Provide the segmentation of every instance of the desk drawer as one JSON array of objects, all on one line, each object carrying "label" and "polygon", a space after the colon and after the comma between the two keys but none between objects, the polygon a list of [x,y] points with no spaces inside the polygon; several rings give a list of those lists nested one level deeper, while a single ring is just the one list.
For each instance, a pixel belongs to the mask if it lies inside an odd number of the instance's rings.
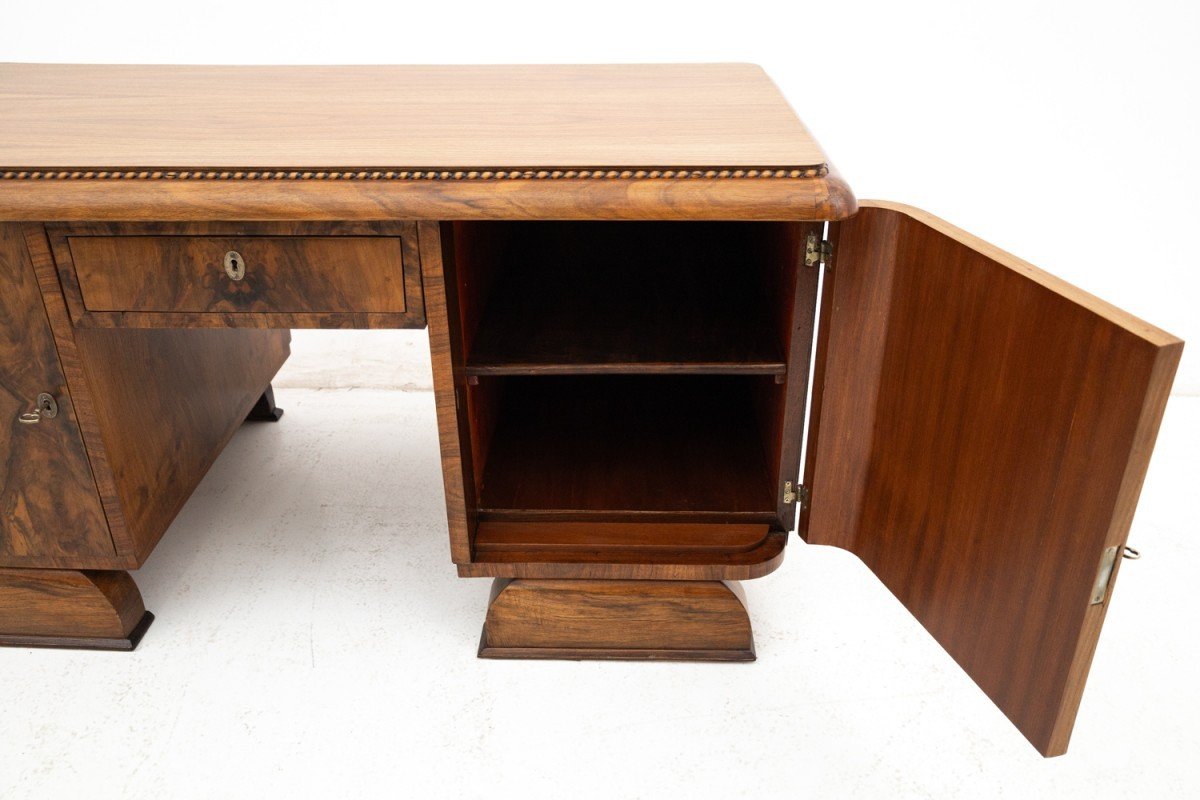
[{"label": "desk drawer", "polygon": [[347,312],[404,313],[409,309],[405,291],[403,250],[400,237],[340,236],[71,236],[68,241],[85,309],[91,311],[190,312],[254,313],[259,312],[326,313]]}]

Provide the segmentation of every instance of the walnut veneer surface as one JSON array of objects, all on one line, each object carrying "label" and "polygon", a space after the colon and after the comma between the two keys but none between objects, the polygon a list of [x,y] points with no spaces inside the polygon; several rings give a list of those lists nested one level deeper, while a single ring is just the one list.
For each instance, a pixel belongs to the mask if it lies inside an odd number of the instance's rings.
[{"label": "walnut veneer surface", "polygon": [[853,212],[854,199],[804,125],[760,67],[745,64],[537,66],[347,66],[269,67],[0,64],[0,219],[85,220],[594,218],[837,219]]},{"label": "walnut veneer surface", "polygon": [[0,166],[26,168],[92,167],[289,168],[353,169],[378,167],[511,169],[544,167],[591,168],[609,165],[643,168],[700,167],[763,167],[797,169],[824,166],[825,155],[760,67],[748,64],[521,66],[183,66],[0,64],[0,102],[5,110],[0,130]]}]

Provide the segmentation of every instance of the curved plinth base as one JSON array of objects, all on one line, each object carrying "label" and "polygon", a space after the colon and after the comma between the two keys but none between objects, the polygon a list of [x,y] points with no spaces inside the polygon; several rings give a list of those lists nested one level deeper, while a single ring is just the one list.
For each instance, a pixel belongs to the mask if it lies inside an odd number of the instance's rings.
[{"label": "curved plinth base", "polygon": [[100,571],[0,569],[0,646],[39,647],[129,651],[135,648],[154,618],[145,608],[138,588],[128,573],[123,571]]},{"label": "curved plinth base", "polygon": [[494,583],[479,650],[480,658],[619,659],[624,660],[753,661],[755,657],[751,626],[745,606],[734,587],[721,581],[553,580],[497,579]]}]

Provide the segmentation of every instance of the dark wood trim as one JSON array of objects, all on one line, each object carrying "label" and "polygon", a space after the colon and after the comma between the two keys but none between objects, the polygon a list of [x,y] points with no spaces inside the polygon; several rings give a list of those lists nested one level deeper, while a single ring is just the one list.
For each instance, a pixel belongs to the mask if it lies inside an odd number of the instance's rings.
[{"label": "dark wood trim", "polygon": [[755,648],[722,650],[697,647],[686,649],[639,649],[612,647],[602,648],[504,647],[486,646],[484,633],[479,646],[478,657],[488,659],[573,660],[637,661],[698,662],[751,662],[756,660]]},{"label": "dark wood trim", "polygon": [[22,635],[0,634],[0,647],[43,648],[127,652],[135,650],[156,617],[150,612],[146,611],[139,622],[127,636],[114,638]]},{"label": "dark wood trim", "polygon": [[828,174],[827,166],[823,164],[812,166],[773,166],[655,167],[640,166],[574,167],[543,166],[517,169],[486,167],[442,169],[408,168],[355,169],[354,170],[305,168],[264,170],[260,169],[156,168],[113,169],[76,167],[57,169],[0,167],[0,180],[171,181],[261,181],[284,180],[340,181],[349,180],[372,181],[481,181],[552,180],[735,179],[756,180],[818,178]]}]

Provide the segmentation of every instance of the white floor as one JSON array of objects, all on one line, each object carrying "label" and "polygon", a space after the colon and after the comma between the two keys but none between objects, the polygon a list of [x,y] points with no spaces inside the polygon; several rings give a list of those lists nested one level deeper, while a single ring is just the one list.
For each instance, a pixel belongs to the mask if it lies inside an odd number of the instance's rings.
[{"label": "white floor", "polygon": [[856,559],[839,551],[793,543],[780,571],[746,585],[760,660],[748,665],[480,661],[474,658],[489,582],[458,580],[449,561],[432,395],[425,391],[279,389],[276,396],[287,413],[280,425],[248,425],[238,434],[136,579],[157,620],[135,654],[0,650],[0,793],[13,798],[446,797],[997,797],[1183,797],[1200,793],[1200,726],[1197,501],[1200,398],[1173,397],[1131,539],[1145,557],[1123,568],[1068,756],[1044,761]]}]

